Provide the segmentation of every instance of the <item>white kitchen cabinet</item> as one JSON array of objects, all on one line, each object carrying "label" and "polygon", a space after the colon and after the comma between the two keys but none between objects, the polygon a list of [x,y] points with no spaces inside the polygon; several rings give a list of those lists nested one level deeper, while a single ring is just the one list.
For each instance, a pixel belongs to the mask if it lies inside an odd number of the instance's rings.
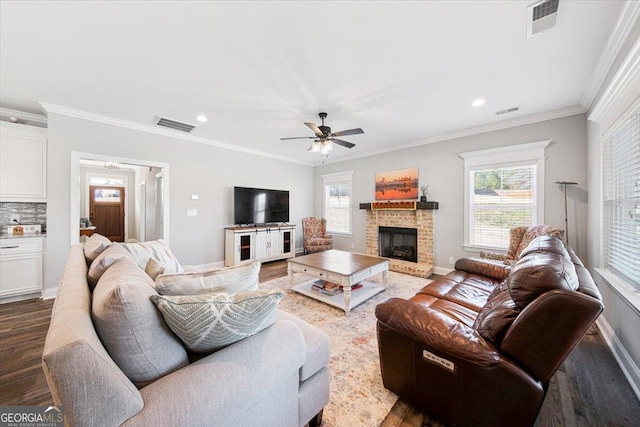
[{"label": "white kitchen cabinet", "polygon": [[0,240],[0,298],[10,297],[41,292],[43,285],[43,257],[44,241],[42,237],[10,238]]},{"label": "white kitchen cabinet", "polygon": [[29,202],[45,202],[47,197],[46,186],[47,138],[47,129],[8,122],[0,121],[0,201]]},{"label": "white kitchen cabinet", "polygon": [[225,266],[232,266],[252,262],[257,260],[266,261],[289,258],[295,256],[295,226],[291,225],[284,226],[244,227],[230,227],[225,230]]}]

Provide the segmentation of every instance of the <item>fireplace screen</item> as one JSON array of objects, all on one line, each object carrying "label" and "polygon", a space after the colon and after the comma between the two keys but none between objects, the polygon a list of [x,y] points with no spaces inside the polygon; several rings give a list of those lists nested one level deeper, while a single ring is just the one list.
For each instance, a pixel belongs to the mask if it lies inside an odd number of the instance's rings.
[{"label": "fireplace screen", "polygon": [[379,256],[413,262],[417,262],[417,230],[413,228],[389,227],[379,227],[378,234],[378,238]]}]

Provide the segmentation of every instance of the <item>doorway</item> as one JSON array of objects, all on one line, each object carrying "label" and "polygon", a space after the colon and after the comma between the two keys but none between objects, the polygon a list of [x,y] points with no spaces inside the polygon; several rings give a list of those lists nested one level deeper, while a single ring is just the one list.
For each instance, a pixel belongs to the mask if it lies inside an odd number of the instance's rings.
[{"label": "doorway", "polygon": [[124,242],[125,238],[125,187],[103,186],[97,186],[91,185],[89,193],[89,218],[92,224],[96,227],[95,232],[102,235],[115,242]]},{"label": "doorway", "polygon": [[[82,172],[88,163],[91,167],[102,169],[103,173],[110,168],[106,166],[114,163],[120,167],[120,172],[130,170],[129,185],[127,192],[126,180],[120,183],[109,183],[109,188],[124,187],[126,192],[124,225],[125,229],[123,238],[144,241],[157,239],[156,234],[156,211],[161,209],[161,218],[160,235],[168,245],[170,235],[169,206],[169,165],[165,163],[143,160],[72,151],[70,169],[70,244],[80,242],[80,217],[89,216],[89,194],[87,182],[81,178],[87,174]],[[155,178],[158,173],[162,175],[162,187],[160,191],[162,205],[156,206],[156,198]],[[92,183],[96,186],[103,186],[102,183]]]}]

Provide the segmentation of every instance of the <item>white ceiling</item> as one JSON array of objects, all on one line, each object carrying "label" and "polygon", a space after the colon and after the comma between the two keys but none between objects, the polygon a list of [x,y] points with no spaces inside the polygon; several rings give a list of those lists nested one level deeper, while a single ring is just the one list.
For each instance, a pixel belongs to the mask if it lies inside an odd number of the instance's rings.
[{"label": "white ceiling", "polygon": [[[0,103],[1,107],[42,114],[41,102],[153,126],[158,115],[199,125],[192,135],[305,162],[318,163],[321,155],[305,151],[312,140],[279,141],[280,137],[313,135],[303,122],[320,123],[317,113],[326,110],[332,131],[361,127],[366,134],[343,138],[358,145],[351,150],[337,146],[330,159],[355,157],[430,140],[444,134],[558,110],[588,107],[606,45],[626,4],[622,1],[561,1],[557,27],[528,39],[526,35],[526,7],[535,1],[315,2],[171,2],[167,1],[111,2],[22,2],[0,1]],[[518,113],[496,117],[495,111],[519,105]],[[472,108],[470,103],[479,96],[487,100],[482,108]],[[201,125],[194,118],[201,113],[210,119]]]}]

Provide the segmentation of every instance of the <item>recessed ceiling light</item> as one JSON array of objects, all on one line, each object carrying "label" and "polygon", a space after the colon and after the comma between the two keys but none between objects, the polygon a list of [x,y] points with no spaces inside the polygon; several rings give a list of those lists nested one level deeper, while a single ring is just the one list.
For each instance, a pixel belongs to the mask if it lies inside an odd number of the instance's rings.
[{"label": "recessed ceiling light", "polygon": [[479,107],[485,104],[486,101],[484,99],[480,98],[478,98],[473,101],[471,105],[474,107]]},{"label": "recessed ceiling light", "polygon": [[207,122],[207,120],[208,120],[206,116],[202,115],[198,115],[195,119],[201,122]]}]

